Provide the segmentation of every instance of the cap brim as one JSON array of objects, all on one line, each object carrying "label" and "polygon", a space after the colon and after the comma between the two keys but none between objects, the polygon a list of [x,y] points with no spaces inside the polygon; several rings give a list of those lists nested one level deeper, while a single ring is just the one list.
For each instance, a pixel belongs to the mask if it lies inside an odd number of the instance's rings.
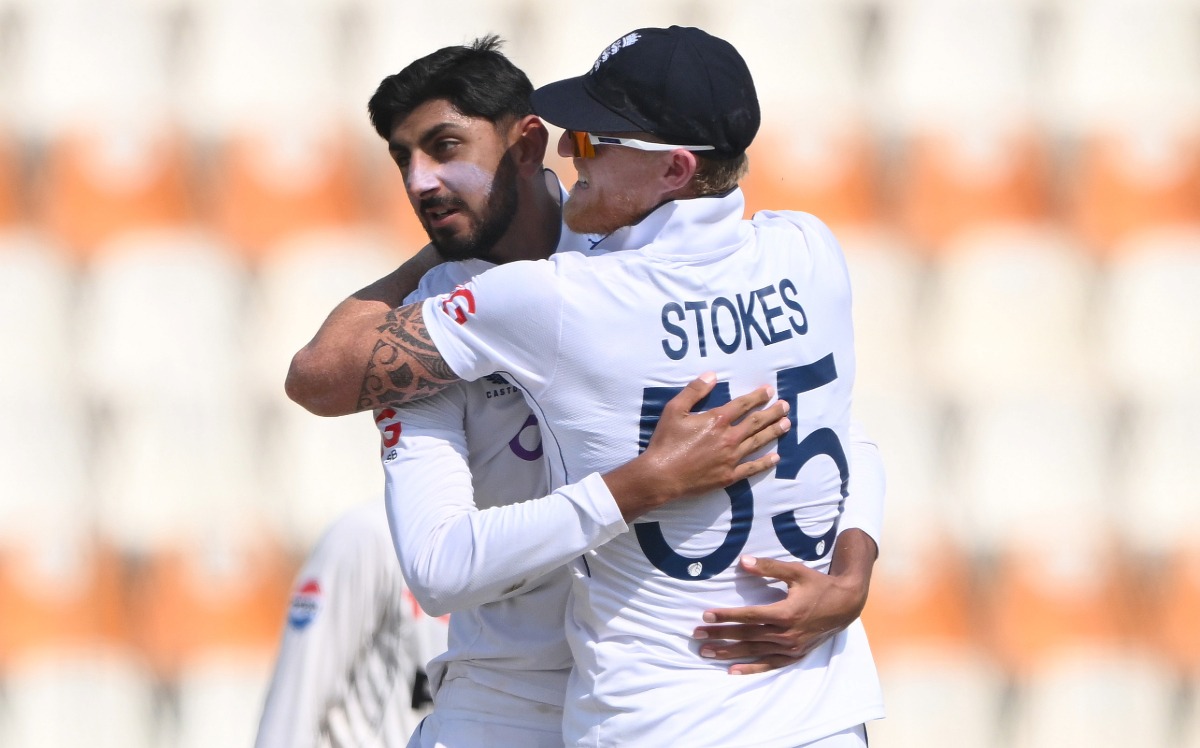
[{"label": "cap brim", "polygon": [[589,94],[585,86],[585,75],[548,84],[535,90],[531,98],[532,107],[539,117],[563,129],[588,132],[640,132],[642,128],[630,120],[613,112]]}]

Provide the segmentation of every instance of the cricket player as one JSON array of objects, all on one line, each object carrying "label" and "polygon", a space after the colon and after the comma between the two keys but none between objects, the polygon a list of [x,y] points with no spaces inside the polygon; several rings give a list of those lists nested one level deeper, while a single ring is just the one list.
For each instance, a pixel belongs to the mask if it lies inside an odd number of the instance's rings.
[{"label": "cricket player", "polygon": [[290,748],[332,746],[359,746],[363,748],[391,748],[405,745],[423,714],[412,707],[424,690],[423,665],[446,650],[447,622],[424,614],[404,583],[387,527],[383,501],[358,506],[340,517],[323,535],[297,575],[285,627],[255,743],[257,748]]},{"label": "cricket player", "polygon": [[[519,459],[541,458],[546,446],[533,435],[534,420],[525,412],[506,429],[486,428],[472,441],[469,419],[480,410],[464,393],[452,389],[422,403],[376,410],[384,438],[390,514],[398,552],[418,598],[433,612],[477,603],[471,637],[460,638],[477,649],[454,655],[458,614],[452,616],[451,651],[436,679],[440,687],[430,729],[442,732],[421,745],[497,745],[497,728],[529,729],[529,724],[512,725],[513,697],[540,705],[553,716],[570,663],[564,646],[558,646],[557,659],[547,656],[531,663],[520,658],[531,644],[544,643],[548,654],[562,641],[544,637],[537,623],[562,607],[568,579],[556,565],[622,537],[634,537],[627,523],[670,497],[657,488],[622,504],[623,489],[652,483],[645,472],[631,482],[608,481],[620,466],[637,459],[637,444],[622,461],[601,472],[582,473],[558,491],[539,500],[513,505],[511,496],[480,512],[493,503],[470,473],[476,444],[504,445]],[[393,154],[405,175],[413,201],[434,240],[468,233],[464,228],[484,224],[489,216],[473,216],[470,203],[448,198],[436,199],[448,182],[466,186],[465,170],[441,168],[455,159],[446,157],[436,166],[418,168],[418,157],[439,150],[439,133],[451,132],[457,141],[448,147],[461,148],[471,121],[455,123],[455,111],[422,111],[423,105],[405,116],[389,133]],[[635,418],[634,441],[652,449],[655,420],[672,418],[668,397],[683,389],[685,379],[673,379],[675,391],[662,393],[651,411]],[[508,372],[477,389],[479,401],[513,399],[518,393]],[[729,401],[728,385],[710,382],[691,385],[704,389],[709,398]],[[556,684],[537,693],[514,683],[531,673],[539,673],[545,684]],[[690,642],[703,607],[689,607],[685,615],[689,621],[685,637]],[[737,651],[749,661],[759,661],[766,639]],[[383,387],[403,386],[401,367],[384,372]],[[597,236],[588,245],[630,246],[618,236]],[[837,531],[832,523],[821,551],[826,563]],[[484,268],[459,264],[460,277],[441,280],[447,284]],[[455,291],[441,297],[445,310],[453,312]],[[719,600],[740,610],[746,600],[728,596]],[[520,136],[500,152],[521,154]],[[706,671],[725,673],[724,663],[705,662]],[[699,660],[700,643],[689,643],[690,657]],[[386,403],[367,394],[358,406]],[[789,693],[774,693],[783,705],[795,702]],[[477,644],[498,645],[492,658]],[[759,598],[777,605],[783,593]],[[571,241],[569,230],[560,231],[559,241]],[[422,179],[428,180],[429,198],[423,197]],[[422,127],[419,114],[435,115]],[[426,412],[419,410],[441,398],[441,403]],[[458,552],[460,561],[454,563],[448,551]],[[493,197],[503,186],[489,185]],[[774,560],[764,557],[761,566],[771,566]],[[691,365],[704,369],[704,361],[694,361]],[[431,582],[423,592],[421,578]],[[514,169],[523,174],[522,161]],[[552,204],[561,205],[561,193]]]}]

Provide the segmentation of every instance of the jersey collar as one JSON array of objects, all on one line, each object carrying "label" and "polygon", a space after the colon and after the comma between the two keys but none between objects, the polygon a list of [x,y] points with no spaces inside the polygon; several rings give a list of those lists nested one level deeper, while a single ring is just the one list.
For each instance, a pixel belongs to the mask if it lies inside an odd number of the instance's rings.
[{"label": "jersey collar", "polygon": [[750,236],[750,230],[742,221],[745,208],[744,196],[739,187],[721,195],[669,201],[658,207],[635,225],[624,227],[604,237],[594,246],[610,252],[625,249],[638,249],[654,256],[693,262],[727,254],[744,244]]}]

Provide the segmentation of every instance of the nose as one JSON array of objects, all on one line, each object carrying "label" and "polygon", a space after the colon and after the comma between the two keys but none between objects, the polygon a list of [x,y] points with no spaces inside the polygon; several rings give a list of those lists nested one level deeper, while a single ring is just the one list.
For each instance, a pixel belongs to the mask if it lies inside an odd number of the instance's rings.
[{"label": "nose", "polygon": [[436,163],[415,153],[411,158],[407,168],[406,183],[407,190],[411,196],[419,197],[439,188],[440,182]]},{"label": "nose", "polygon": [[562,157],[566,158],[570,158],[574,156],[574,147],[568,132],[564,131],[560,137],[557,146],[557,154]]}]

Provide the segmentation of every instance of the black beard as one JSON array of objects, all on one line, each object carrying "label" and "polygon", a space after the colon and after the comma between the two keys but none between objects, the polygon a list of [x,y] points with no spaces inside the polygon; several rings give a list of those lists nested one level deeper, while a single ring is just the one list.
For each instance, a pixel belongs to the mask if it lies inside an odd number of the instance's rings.
[{"label": "black beard", "polygon": [[[519,198],[517,186],[516,165],[507,151],[499,162],[493,180],[493,185],[482,213],[482,219],[475,230],[463,237],[441,237],[426,229],[431,241],[442,256],[448,261],[475,259],[491,260],[491,254],[496,244],[509,229],[518,209]],[[446,198],[432,198],[427,203],[423,201],[421,205],[422,215],[426,207],[436,207],[443,204],[462,205],[462,201]]]}]

